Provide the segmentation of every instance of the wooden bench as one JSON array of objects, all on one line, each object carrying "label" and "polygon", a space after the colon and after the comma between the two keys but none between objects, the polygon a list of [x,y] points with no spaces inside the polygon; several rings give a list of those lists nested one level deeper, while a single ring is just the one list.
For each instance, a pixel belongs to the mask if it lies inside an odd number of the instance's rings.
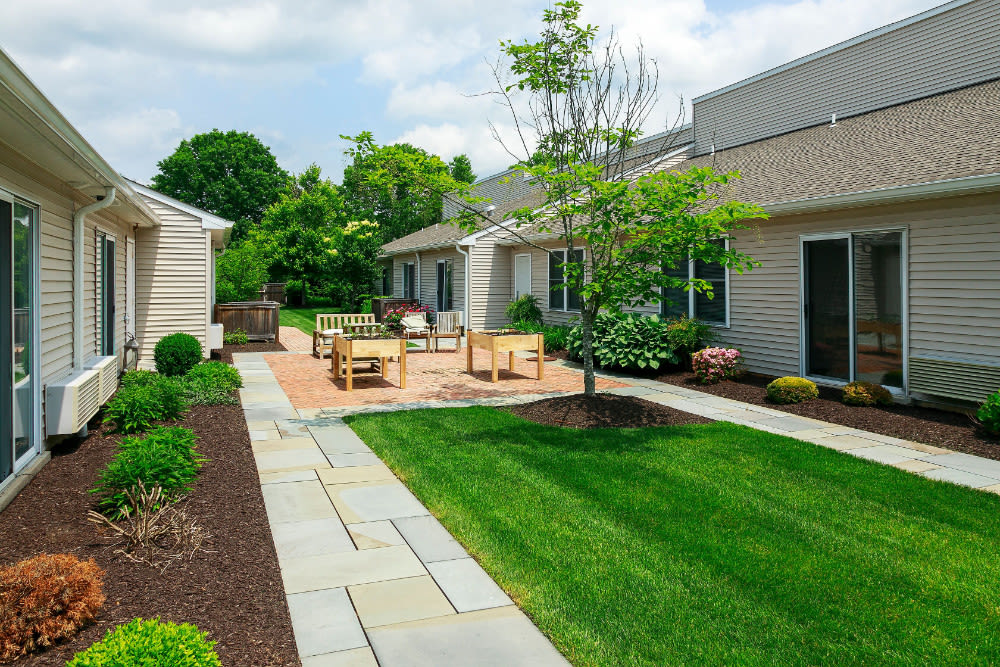
[{"label": "wooden bench", "polygon": [[331,354],[333,349],[333,337],[339,333],[345,333],[349,324],[375,324],[375,318],[373,314],[317,314],[315,328],[313,332],[313,354],[318,354],[320,359],[324,359],[326,354]]}]

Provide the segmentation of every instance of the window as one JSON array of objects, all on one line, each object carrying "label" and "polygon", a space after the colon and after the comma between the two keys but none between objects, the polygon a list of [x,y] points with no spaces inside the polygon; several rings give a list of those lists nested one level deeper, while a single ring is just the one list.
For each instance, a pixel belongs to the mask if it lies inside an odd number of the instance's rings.
[{"label": "window", "polygon": [[[682,288],[667,288],[662,291],[664,299],[661,303],[661,315],[672,318],[684,315],[717,325],[728,326],[727,308],[728,292],[728,269],[718,264],[696,260],[682,263],[679,267],[662,269],[667,275],[685,280],[692,279],[705,280],[712,285],[713,298],[709,299],[707,293],[699,293],[694,290],[686,291]],[[720,246],[727,243],[723,238],[714,242]]]},{"label": "window", "polygon": [[452,260],[438,260],[436,265],[437,269],[437,282],[436,291],[438,312],[447,312],[452,310],[453,300],[453,273],[452,269],[453,265]]},{"label": "window", "polygon": [[390,296],[392,293],[392,284],[391,269],[388,267],[383,267],[381,279],[382,284],[381,295],[384,296]]},{"label": "window", "polygon": [[[549,309],[563,311],[579,311],[581,307],[580,296],[578,292],[565,285],[563,265],[566,261],[566,250],[549,251]],[[574,263],[583,263],[585,255],[583,249],[574,249]]]},{"label": "window", "polygon": [[415,264],[411,262],[402,264],[403,291],[402,298],[409,299],[415,298],[416,290],[416,281]]}]

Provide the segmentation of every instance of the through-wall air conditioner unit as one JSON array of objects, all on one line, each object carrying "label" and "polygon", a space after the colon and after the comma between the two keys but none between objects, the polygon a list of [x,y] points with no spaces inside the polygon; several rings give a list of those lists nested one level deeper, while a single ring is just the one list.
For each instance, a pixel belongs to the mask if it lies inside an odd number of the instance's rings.
[{"label": "through-wall air conditioner unit", "polygon": [[223,348],[224,342],[224,325],[220,323],[213,323],[209,325],[207,340],[207,347],[209,351]]},{"label": "through-wall air conditioner unit", "polygon": [[99,400],[101,406],[108,401],[117,389],[118,383],[118,360],[117,356],[101,356],[92,358],[83,366],[87,370],[97,370],[100,375],[100,385]]},{"label": "through-wall air conditioner unit", "polygon": [[98,411],[101,405],[100,395],[101,389],[101,375],[99,370],[87,369],[73,372],[65,379],[46,385],[46,430],[48,435],[72,434],[81,430]]}]

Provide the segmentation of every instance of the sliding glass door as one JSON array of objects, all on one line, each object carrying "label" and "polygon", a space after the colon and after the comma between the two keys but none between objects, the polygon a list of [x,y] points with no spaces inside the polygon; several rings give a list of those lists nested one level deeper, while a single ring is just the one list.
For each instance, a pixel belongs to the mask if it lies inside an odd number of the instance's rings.
[{"label": "sliding glass door", "polygon": [[803,368],[805,376],[842,382],[863,380],[898,388],[904,387],[903,351],[904,287],[903,234],[900,230],[850,233],[802,239]]},{"label": "sliding glass door", "polygon": [[35,314],[36,210],[16,201],[0,198],[0,291],[0,367],[3,377],[0,381],[0,411],[11,418],[4,418],[0,424],[0,481],[8,477],[37,450],[36,408],[36,375]]}]

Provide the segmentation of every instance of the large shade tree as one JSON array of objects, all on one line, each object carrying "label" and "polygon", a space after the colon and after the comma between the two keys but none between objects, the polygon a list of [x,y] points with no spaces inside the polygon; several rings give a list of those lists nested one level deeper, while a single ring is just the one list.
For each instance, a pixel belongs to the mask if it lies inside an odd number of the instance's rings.
[{"label": "large shade tree", "polygon": [[162,193],[235,222],[230,242],[238,243],[246,237],[248,229],[259,223],[270,205],[277,201],[289,177],[288,173],[280,167],[270,149],[251,133],[232,130],[225,132],[215,129],[184,140],[171,155],[158,162],[159,171],[152,179],[152,187]]},{"label": "large shade tree", "polygon": [[[725,198],[726,185],[738,173],[717,173],[707,167],[681,172],[663,170],[632,179],[627,150],[641,135],[657,105],[657,64],[646,56],[641,44],[627,54],[613,32],[596,47],[598,27],[579,24],[580,3],[568,0],[544,11],[542,31],[538,42],[501,42],[503,63],[494,70],[501,101],[509,108],[520,134],[520,146],[504,145],[511,154],[522,156],[517,168],[538,184],[545,194],[545,206],[516,210],[507,215],[519,220],[511,229],[525,244],[536,245],[518,230],[526,226],[562,239],[565,256],[556,255],[563,277],[559,288],[567,287],[579,295],[585,394],[594,394],[593,325],[602,308],[614,311],[643,302],[658,302],[670,288],[692,289],[712,295],[710,282],[678,277],[678,272],[662,270],[680,267],[694,259],[742,272],[757,264],[749,255],[718,242],[756,218],[766,217],[761,207]],[[658,148],[661,157],[673,149],[669,134]]]}]

